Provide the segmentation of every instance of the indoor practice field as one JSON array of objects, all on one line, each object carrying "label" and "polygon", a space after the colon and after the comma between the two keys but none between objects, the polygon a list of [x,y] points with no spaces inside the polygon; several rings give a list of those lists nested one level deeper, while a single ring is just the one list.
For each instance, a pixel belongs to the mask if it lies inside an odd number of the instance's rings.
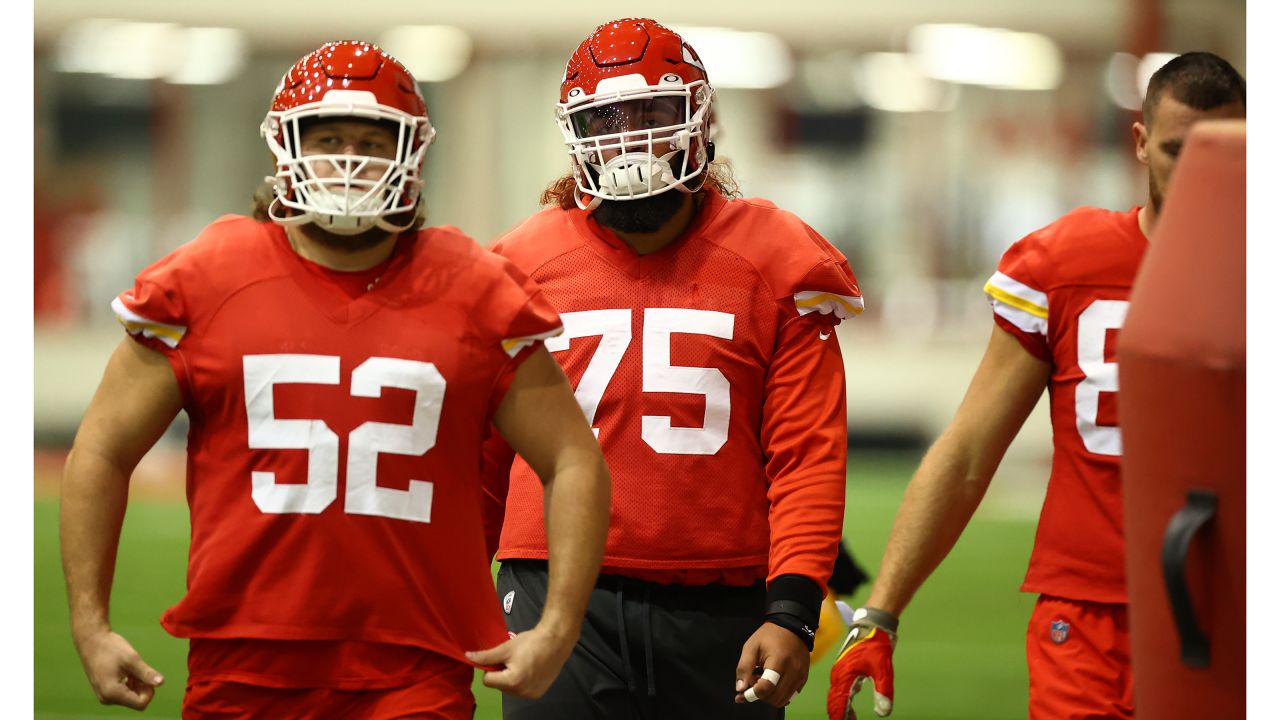
[{"label": "indoor practice field", "polygon": [[[1023,639],[1034,597],[1017,592],[1033,540],[1035,508],[1027,505],[1018,512],[992,512],[989,507],[1002,481],[998,473],[993,491],[946,561],[923,588],[904,617],[896,655],[897,697],[893,717],[902,720],[996,720],[1026,716],[1027,686]],[[161,612],[180,597],[184,584],[189,519],[180,495],[181,462],[166,464],[168,491],[136,487],[124,527],[112,603],[113,624],[167,680],[143,717],[178,719],[184,681],[186,642],[168,636],[157,623]],[[60,464],[56,455],[36,458],[34,679],[35,717],[50,720],[138,716],[132,709],[99,706],[86,681],[69,637],[65,595],[58,557],[56,485]],[[915,455],[850,455],[845,537],[858,561],[874,573],[904,487],[919,457]],[[827,674],[835,655],[834,649],[813,669],[807,686],[787,710],[791,720],[824,719]],[[500,719],[500,697],[476,681],[477,720]],[[855,705],[861,718],[874,718],[868,685]],[[863,586],[850,604],[863,602],[870,587]]]}]

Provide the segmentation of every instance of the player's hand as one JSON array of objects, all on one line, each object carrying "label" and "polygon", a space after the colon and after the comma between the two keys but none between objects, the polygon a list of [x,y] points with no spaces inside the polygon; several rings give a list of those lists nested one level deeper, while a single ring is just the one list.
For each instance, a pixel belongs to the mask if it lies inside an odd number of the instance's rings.
[{"label": "player's hand", "polygon": [[477,665],[500,668],[485,671],[482,679],[483,685],[517,696],[532,699],[540,697],[547,691],[572,651],[577,639],[561,637],[536,626],[531,630],[517,634],[498,646],[484,650],[467,652],[466,658]]},{"label": "player's hand", "polygon": [[838,602],[841,612],[852,626],[831,670],[827,707],[829,720],[856,720],[856,715],[851,706],[852,699],[867,678],[872,680],[874,687],[874,710],[877,715],[887,718],[892,712],[894,688],[894,676],[892,654],[896,643],[897,617],[890,613],[873,608],[863,608],[853,611],[844,602]]},{"label": "player's hand", "polygon": [[803,687],[807,679],[809,668],[809,650],[793,632],[770,622],[766,622],[745,642],[737,667],[736,702],[752,702],[760,700],[779,708],[784,707]]},{"label": "player's hand", "polygon": [[154,697],[156,688],[165,682],[163,676],[146,663],[126,639],[114,632],[104,631],[82,639],[77,639],[76,645],[87,676],[99,701],[105,705],[121,705],[137,710],[145,709]]}]

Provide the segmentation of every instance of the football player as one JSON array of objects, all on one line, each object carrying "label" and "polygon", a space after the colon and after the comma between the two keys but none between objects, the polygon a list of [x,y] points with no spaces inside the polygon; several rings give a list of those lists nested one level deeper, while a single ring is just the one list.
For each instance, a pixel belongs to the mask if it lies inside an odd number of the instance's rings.
[{"label": "football player", "polygon": [[[608,471],[564,375],[542,344],[562,331],[556,311],[524,273],[451,227],[422,228],[419,172],[434,133],[416,81],[401,64],[372,44],[336,41],[307,54],[283,76],[261,130],[277,162],[270,204],[257,207],[257,218],[226,216],[142,273],[112,304],[128,334],[111,358],[67,460],[62,490],[61,535],[74,641],[95,694],[104,703],[146,708],[163,679],[110,624],[109,595],[131,471],[181,409],[190,417],[186,486],[192,524],[187,593],[160,621],[171,634],[191,639],[183,717],[472,717],[472,666],[486,666],[485,683],[530,698],[544,692],[573,646],[601,556],[608,515]],[[547,489],[551,573],[546,612],[528,632],[510,640],[494,598],[482,528],[481,443],[491,422],[528,461]],[[468,654],[485,649],[483,664]]]},{"label": "football player", "polygon": [[1133,281],[1157,222],[1164,194],[1185,135],[1195,121],[1210,118],[1242,118],[1245,114],[1245,84],[1226,61],[1206,52],[1182,54],[1158,70],[1149,81],[1141,121],[1133,124],[1137,159],[1149,170],[1149,202],[1124,212],[1082,207],[1018,241],[1007,250],[985,288],[994,309],[994,326],[988,347],[954,419],[926,455],[908,487],[867,604],[853,613],[853,626],[832,669],[827,711],[832,720],[852,717],[850,698],[868,676],[875,685],[875,712],[886,717],[893,708],[892,656],[899,617],[918,588],[948,553],[981,500],[1006,449],[1045,390],[1049,391],[1054,447],[1053,465],[1023,591],[1039,593],[1027,632],[1026,645],[1030,682],[1030,717],[1037,720],[1090,717],[1127,718],[1134,716],[1126,601],[1120,472],[1121,438],[1117,424],[1115,338],[1123,324]]},{"label": "football player", "polygon": [[[610,467],[614,492],[602,574],[592,594],[581,638],[560,676],[541,700],[504,697],[506,718],[775,717],[806,681],[813,637],[841,531],[845,490],[846,428],[844,368],[834,326],[863,310],[861,293],[845,257],[802,220],[763,199],[735,199],[707,135],[714,92],[698,53],[676,33],[649,19],[625,19],[601,24],[571,55],[562,81],[557,113],[573,170],[544,193],[545,208],[499,240],[493,249],[536,280],[565,323],[565,333],[546,344],[568,375]],[[527,460],[494,452],[489,470],[495,515],[506,509],[496,556],[502,561],[497,584],[512,632],[533,628],[546,600],[548,583],[542,491]]]}]

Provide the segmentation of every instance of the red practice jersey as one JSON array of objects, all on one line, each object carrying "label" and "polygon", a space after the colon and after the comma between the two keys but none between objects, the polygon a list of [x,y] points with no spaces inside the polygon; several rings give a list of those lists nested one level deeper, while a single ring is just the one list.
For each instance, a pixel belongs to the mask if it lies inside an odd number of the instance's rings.
[{"label": "red practice jersey", "polygon": [[[564,319],[565,333],[547,343],[576,389],[576,397],[599,440],[613,480],[611,517],[603,571],[662,582],[743,584],[784,574],[800,574],[826,586],[842,527],[847,449],[844,368],[833,326],[862,310],[861,294],[845,257],[798,218],[764,200],[734,200],[707,190],[697,218],[680,238],[658,252],[641,256],[583,211],[552,208],[538,213],[497,242],[493,248],[535,279]],[[547,557],[541,486],[527,463],[507,456],[485,478],[499,504],[509,477],[498,555],[499,559]]]},{"label": "red practice jersey", "polygon": [[1126,602],[1120,463],[1122,447],[1117,418],[1116,338],[1126,316],[1131,288],[1148,243],[1138,224],[1138,207],[1126,212],[1081,207],[1010,246],[986,287],[999,325],[1015,336],[1030,353],[1053,366],[1049,386],[1054,448],[1052,470],[1023,590],[1079,600],[1115,603]]},{"label": "red practice jersey", "polygon": [[540,340],[560,331],[559,317],[523,273],[452,228],[432,228],[405,235],[365,292],[346,293],[331,272],[298,256],[279,226],[230,215],[212,224],[195,239],[140,273],[134,288],[119,295],[112,307],[133,336],[166,355],[176,375],[190,420],[186,479],[192,531],[186,596],[161,618],[167,631],[211,646],[214,639],[379,643],[421,648],[465,663],[464,652],[494,646],[508,638],[494,593],[482,529],[480,472],[482,439],[515,367]]}]

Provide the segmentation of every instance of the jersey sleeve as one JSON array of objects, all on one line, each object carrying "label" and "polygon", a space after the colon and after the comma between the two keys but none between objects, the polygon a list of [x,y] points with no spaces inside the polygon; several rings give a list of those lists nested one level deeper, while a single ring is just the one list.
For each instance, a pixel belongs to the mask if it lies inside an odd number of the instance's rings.
[{"label": "jersey sleeve", "polygon": [[761,434],[770,505],[770,533],[769,584],[784,575],[799,575],[813,580],[819,588],[824,588],[833,567],[843,523],[847,442],[845,368],[833,326],[864,311],[863,296],[847,259],[815,230],[801,223],[809,244],[793,256],[804,264],[777,277],[784,282],[777,295],[781,315],[775,347],[765,381]]},{"label": "jersey sleeve", "polygon": [[186,305],[180,293],[182,285],[176,276],[178,263],[170,256],[143,270],[136,278],[134,287],[120,293],[112,302],[112,307],[117,319],[129,334],[145,344],[163,352],[176,349],[186,334],[188,327]]},{"label": "jersey sleeve", "polygon": [[1042,280],[1044,260],[1043,255],[1028,237],[1010,246],[1001,259],[996,271],[987,282],[984,288],[992,306],[996,324],[1014,336],[1025,349],[1035,357],[1047,362],[1052,361],[1048,337],[1049,299]]},{"label": "jersey sleeve", "polygon": [[508,358],[495,381],[494,390],[491,394],[490,411],[496,410],[512,381],[518,366],[547,339],[562,334],[563,327],[560,317],[535,282],[509,261],[501,258],[502,272],[485,300],[494,313],[493,327],[497,334],[495,340]]},{"label": "jersey sleeve", "polygon": [[503,350],[511,357],[515,357],[525,349],[562,333],[563,327],[559,316],[536,283],[511,263],[503,261],[507,275],[499,290],[502,299],[517,309],[512,313],[501,340]]},{"label": "jersey sleeve", "polygon": [[782,327],[766,379],[761,431],[769,498],[770,552],[768,578],[770,584],[781,575],[802,575],[824,588],[834,564],[844,516],[847,428],[844,365],[835,333],[829,323],[839,321],[840,306],[832,300],[831,311],[814,316],[823,322],[809,322],[809,313]]},{"label": "jersey sleeve", "polygon": [[854,317],[864,311],[864,301],[855,276],[846,258],[812,229],[806,228],[811,237],[824,251],[825,257],[798,280],[791,289],[794,306],[798,315],[830,325],[836,325],[846,318]]},{"label": "jersey sleeve", "polygon": [[165,355],[172,366],[184,396],[188,395],[187,375],[183,358],[183,343],[188,334],[190,313],[187,300],[184,295],[179,250],[145,269],[136,277],[134,287],[120,293],[111,303],[114,314],[129,335],[136,341]]}]

